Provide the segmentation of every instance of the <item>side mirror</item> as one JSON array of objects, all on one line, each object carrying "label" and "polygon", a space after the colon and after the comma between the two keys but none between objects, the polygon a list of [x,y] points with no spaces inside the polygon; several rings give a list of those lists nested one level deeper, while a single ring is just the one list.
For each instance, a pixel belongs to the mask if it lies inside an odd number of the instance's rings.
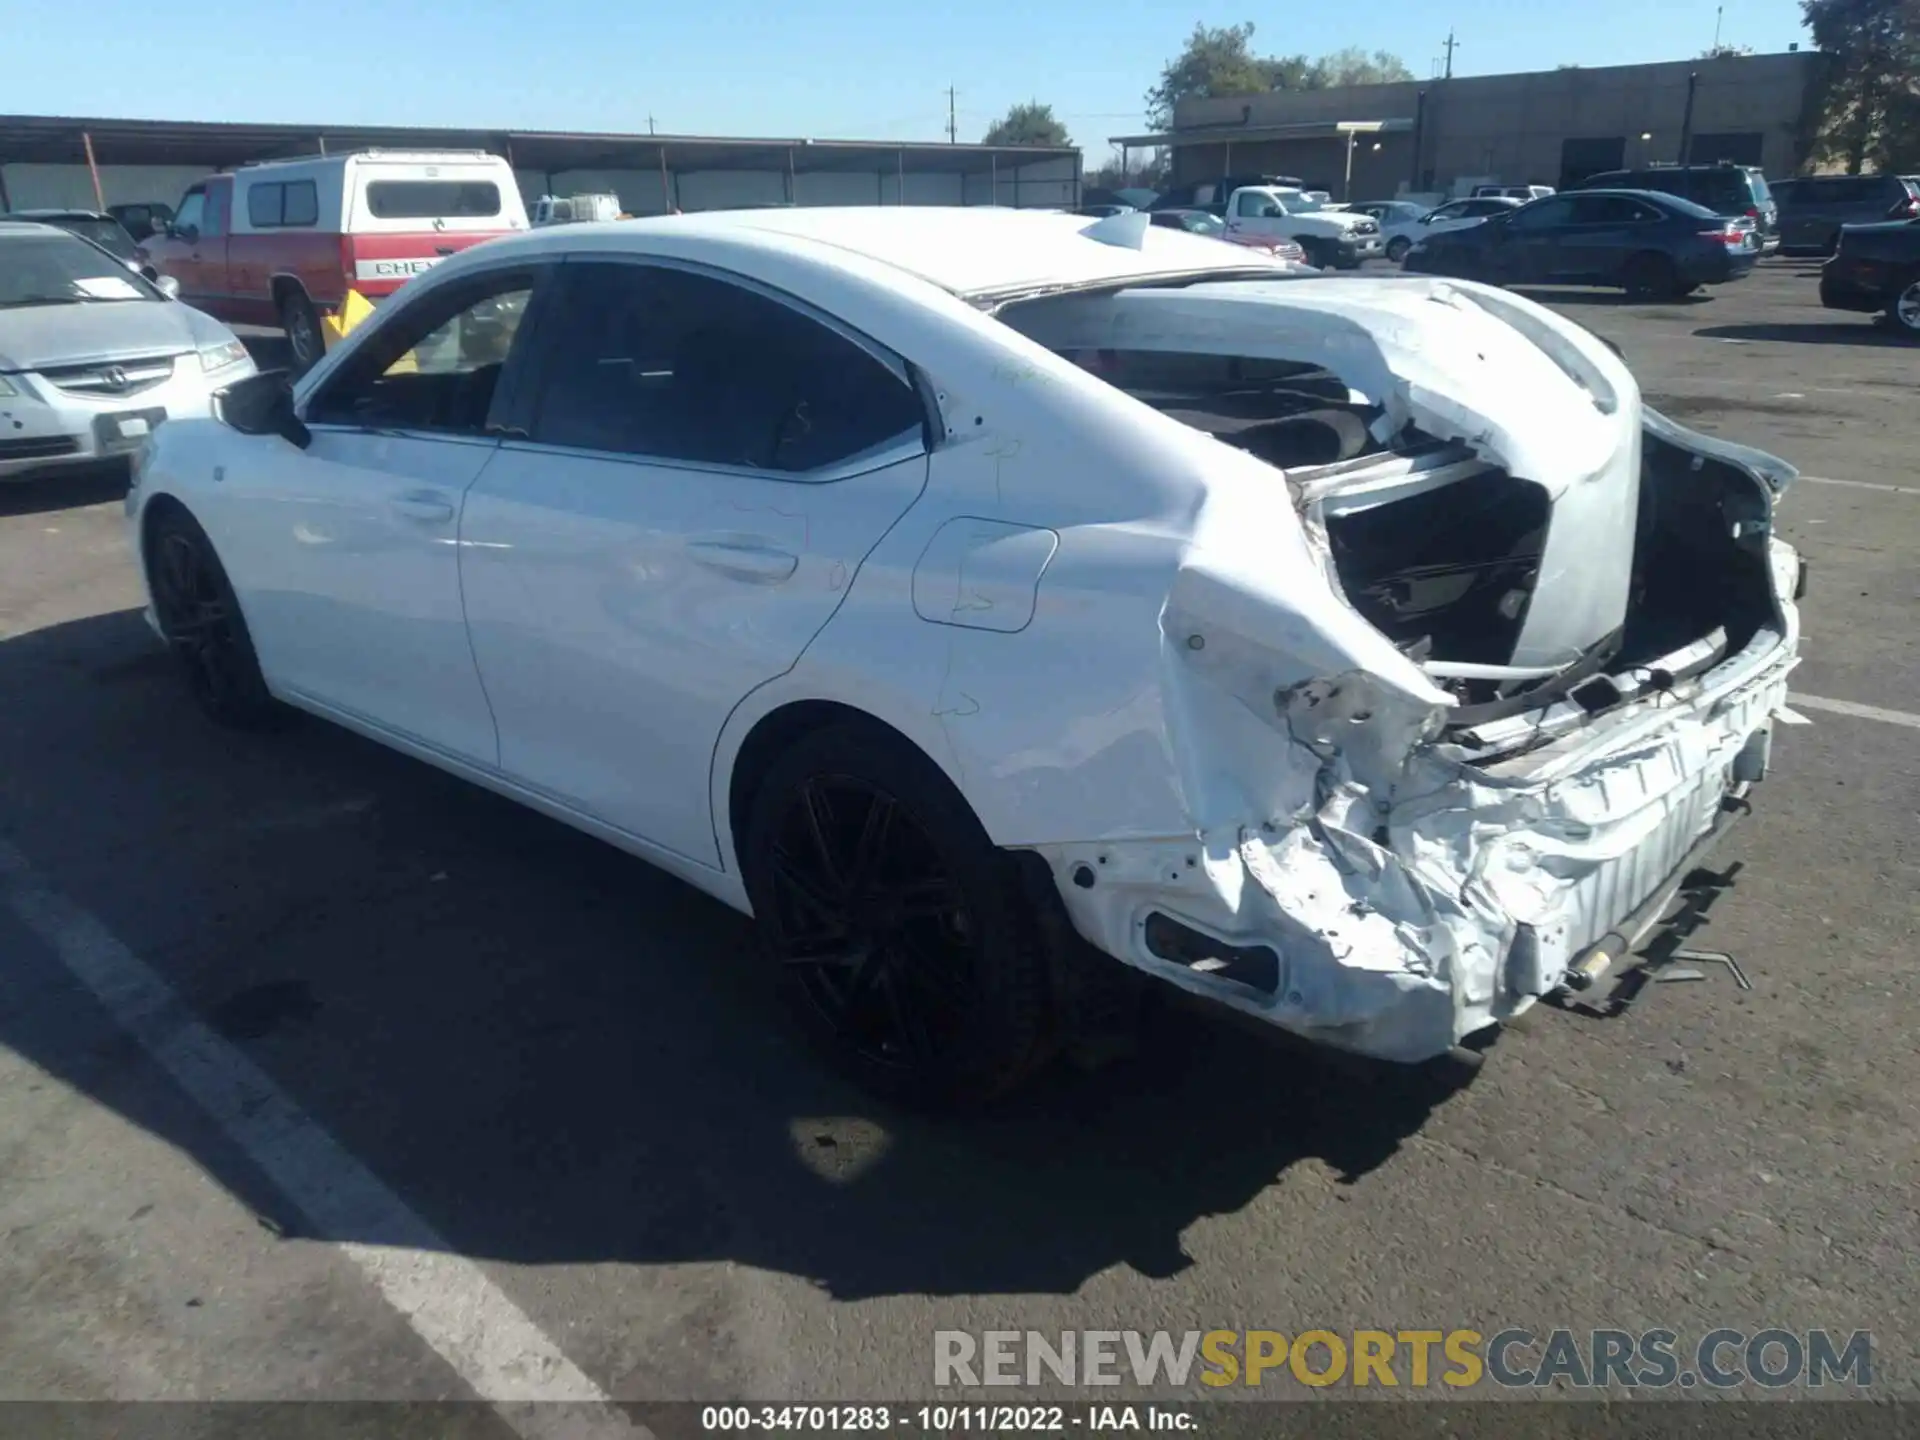
[{"label": "side mirror", "polygon": [[276,435],[304,451],[311,443],[312,433],[295,412],[291,377],[284,369],[258,373],[217,391],[212,401],[215,418],[245,435]]},{"label": "side mirror", "polygon": [[198,225],[189,225],[177,228],[169,224],[167,232],[170,238],[180,239],[188,243],[197,243],[200,237],[200,231]]},{"label": "side mirror", "polygon": [[170,275],[161,275],[154,282],[156,286],[165,297],[170,300],[178,300],[180,293],[180,285],[178,279]]}]

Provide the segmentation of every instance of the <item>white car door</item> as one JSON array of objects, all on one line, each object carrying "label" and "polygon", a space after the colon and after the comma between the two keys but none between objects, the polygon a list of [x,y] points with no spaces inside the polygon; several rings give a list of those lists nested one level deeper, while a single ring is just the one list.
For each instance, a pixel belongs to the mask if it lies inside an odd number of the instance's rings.
[{"label": "white car door", "polygon": [[789,669],[842,602],[868,553],[925,488],[927,414],[903,364],[820,315],[737,277],[675,263],[596,254],[560,266],[561,295],[542,321],[525,388],[527,440],[508,440],[468,494],[461,551],[468,630],[499,729],[502,771],[517,782],[651,844],[698,863],[719,864],[708,786],[712,754],[728,714],[753,688]]},{"label": "white car door", "polygon": [[405,300],[337,369],[323,375],[299,405],[313,438],[305,451],[283,445],[264,484],[236,472],[223,521],[232,538],[222,548],[267,674],[277,687],[436,751],[491,767],[497,762],[497,738],[466,635],[459,578],[460,513],[464,494],[498,447],[487,417],[523,309],[538,282],[539,270],[522,268],[481,273]]},{"label": "white car door", "polygon": [[1286,210],[1267,191],[1244,189],[1235,192],[1225,217],[1227,228],[1235,233],[1274,238],[1291,238],[1297,227],[1289,225]]}]

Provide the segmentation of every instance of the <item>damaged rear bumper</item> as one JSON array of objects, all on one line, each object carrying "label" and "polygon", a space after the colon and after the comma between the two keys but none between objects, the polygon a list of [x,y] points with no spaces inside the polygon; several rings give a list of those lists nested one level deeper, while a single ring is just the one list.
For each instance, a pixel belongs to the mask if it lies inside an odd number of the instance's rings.
[{"label": "damaged rear bumper", "polygon": [[[1173,839],[1040,847],[1076,928],[1098,948],[1143,971],[1314,1041],[1375,1058],[1411,1063],[1429,1059],[1580,978],[1568,972],[1584,955],[1621,950],[1619,931],[1699,858],[1696,846],[1718,826],[1725,799],[1764,777],[1774,719],[1785,707],[1797,636],[1766,631],[1682,693],[1669,692],[1504,769],[1466,764],[1434,745],[1415,759],[1411,781],[1384,815],[1358,785],[1333,780],[1315,814],[1298,823]],[[1356,677],[1322,703],[1359,712],[1369,703],[1365,677]]]}]

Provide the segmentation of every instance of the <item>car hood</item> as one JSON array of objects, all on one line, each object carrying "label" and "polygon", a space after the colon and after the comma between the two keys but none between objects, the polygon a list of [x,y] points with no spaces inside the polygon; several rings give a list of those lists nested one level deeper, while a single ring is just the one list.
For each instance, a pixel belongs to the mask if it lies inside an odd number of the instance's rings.
[{"label": "car hood", "polygon": [[215,319],[176,302],[113,301],[0,309],[0,371],[16,371],[150,355],[171,354],[223,343],[232,338],[231,332]]}]

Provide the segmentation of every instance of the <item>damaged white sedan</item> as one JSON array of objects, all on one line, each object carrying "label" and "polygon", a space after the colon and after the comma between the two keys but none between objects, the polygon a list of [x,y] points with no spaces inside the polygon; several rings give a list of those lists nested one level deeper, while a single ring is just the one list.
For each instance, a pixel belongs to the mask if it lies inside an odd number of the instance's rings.
[{"label": "damaged white sedan", "polygon": [[545,230],[461,253],[420,278],[290,390],[266,376],[228,391],[218,419],[167,425],[142,457],[127,507],[159,630],[212,715],[248,724],[297,705],[603,836],[748,913],[807,1026],[864,1081],[898,1092],[958,1099],[1005,1091],[1077,1031],[1116,961],[1333,1047],[1399,1062],[1432,1058],[1560,988],[1584,986],[1635,945],[1765,769],[1796,653],[1802,565],[1771,523],[1789,466],[1680,428],[1644,407],[1627,365],[1593,334],[1514,294],[1450,280],[1316,276],[1130,217],[896,208],[761,211]]}]

